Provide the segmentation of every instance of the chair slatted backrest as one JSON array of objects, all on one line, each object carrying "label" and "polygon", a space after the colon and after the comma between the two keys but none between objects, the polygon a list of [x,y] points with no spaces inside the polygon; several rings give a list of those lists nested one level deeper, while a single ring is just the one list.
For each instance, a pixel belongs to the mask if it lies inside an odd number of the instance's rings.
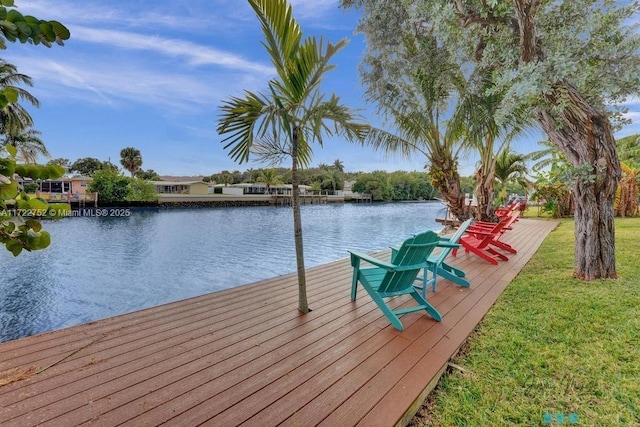
[{"label": "chair slatted backrest", "polygon": [[491,229],[486,230],[486,235],[480,239],[480,243],[476,246],[479,248],[483,248],[487,246],[494,240],[498,238],[509,221],[509,218],[504,218]]},{"label": "chair slatted backrest", "polygon": [[[404,241],[393,260],[393,263],[400,268],[394,271],[388,271],[377,289],[379,293],[390,293],[401,292],[412,287],[420,270],[424,267],[427,258],[439,241],[438,235],[432,231],[428,231],[416,235]],[[406,270],[401,267],[408,267]]]}]

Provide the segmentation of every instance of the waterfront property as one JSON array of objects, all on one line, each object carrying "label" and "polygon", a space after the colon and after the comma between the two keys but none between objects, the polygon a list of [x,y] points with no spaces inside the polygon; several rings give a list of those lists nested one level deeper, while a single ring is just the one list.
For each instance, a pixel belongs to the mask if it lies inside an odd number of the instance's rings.
[{"label": "waterfront property", "polygon": [[[459,254],[450,264],[464,270],[472,287],[464,288],[440,279],[437,293],[428,293],[428,299],[444,317],[440,323],[419,312],[403,315],[404,333],[393,328],[365,291],[360,292],[356,301],[349,299],[352,269],[347,258],[308,269],[310,313],[303,315],[296,311],[297,290],[295,273],[235,288],[103,320],[0,344],[0,369],[5,386],[0,387],[0,424],[23,426],[92,424],[169,425],[277,425],[376,426],[405,425],[447,367],[448,362],[511,280],[518,274],[556,223],[523,219],[503,238],[519,251],[497,267],[469,254]],[[407,296],[390,301],[394,309],[409,304]]]}]

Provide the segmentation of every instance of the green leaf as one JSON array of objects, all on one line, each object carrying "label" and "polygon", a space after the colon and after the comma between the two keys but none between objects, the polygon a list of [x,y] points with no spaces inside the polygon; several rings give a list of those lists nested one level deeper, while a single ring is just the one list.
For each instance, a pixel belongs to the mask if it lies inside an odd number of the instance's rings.
[{"label": "green leaf", "polygon": [[12,199],[17,196],[18,192],[18,184],[15,180],[9,184],[0,185],[0,199],[4,200],[11,199]]},{"label": "green leaf", "polygon": [[47,248],[50,244],[51,242],[51,238],[49,233],[45,231],[41,231],[36,243],[37,246],[33,249],[43,249]]},{"label": "green leaf", "polygon": [[57,21],[50,21],[50,23],[57,37],[63,40],[66,40],[70,38],[70,32],[64,25]]},{"label": "green leaf", "polygon": [[72,210],[70,205],[66,203],[56,203],[54,204],[49,204],[48,213],[47,218],[55,219],[59,219],[69,217],[71,214]]},{"label": "green leaf", "polygon": [[14,0],[0,0],[0,5],[7,7],[13,7],[14,5]]},{"label": "green leaf", "polygon": [[15,24],[5,19],[6,17],[6,12],[5,15],[2,20],[1,18],[0,21],[0,28],[3,28],[5,32],[14,32],[18,29],[17,28]]},{"label": "green leaf", "polygon": [[6,248],[12,253],[14,257],[18,256],[22,251],[23,249],[21,244],[15,241],[12,240],[8,240],[6,244]]},{"label": "green leaf", "polygon": [[7,16],[7,21],[15,23],[20,21],[24,21],[24,18],[22,14],[16,10],[12,9],[8,11]]},{"label": "green leaf", "polygon": [[[2,158],[0,158],[0,174],[1,174],[9,178],[11,178],[13,174],[15,171],[16,165],[14,161],[10,159]],[[10,145],[6,148],[11,147],[15,149],[16,148]]]},{"label": "green leaf", "polygon": [[[21,177],[26,177],[27,169],[26,171],[25,165],[20,164],[16,164],[14,172],[20,176]],[[8,148],[10,146],[7,146],[7,150]]]},{"label": "green leaf", "polygon": [[33,198],[28,201],[29,206],[32,210],[41,211],[46,211],[48,208],[48,204],[45,202],[41,200],[36,198]]},{"label": "green leaf", "polygon": [[[5,147],[7,151],[10,155],[11,157],[15,157],[17,154],[17,148],[13,145],[9,144],[5,146]],[[6,93],[6,90],[9,88],[6,88],[5,91]]]},{"label": "green leaf", "polygon": [[37,232],[40,232],[42,228],[42,225],[39,220],[31,219],[26,221],[26,225],[32,229]]},{"label": "green leaf", "polygon": [[46,168],[48,172],[49,178],[50,179],[55,179],[59,178],[64,175],[65,171],[64,167],[57,165],[53,164],[55,165],[48,165]]}]

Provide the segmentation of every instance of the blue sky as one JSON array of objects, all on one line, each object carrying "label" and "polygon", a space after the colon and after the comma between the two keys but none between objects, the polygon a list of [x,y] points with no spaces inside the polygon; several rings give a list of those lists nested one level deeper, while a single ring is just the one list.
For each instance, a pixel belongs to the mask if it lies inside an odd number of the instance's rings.
[{"label": "blue sky", "polygon": [[[145,0],[114,2],[95,0],[67,0],[63,2],[46,0],[16,0],[21,13],[61,21],[71,30],[71,38],[64,47],[45,48],[41,46],[11,44],[1,56],[35,81],[35,86],[29,89],[41,102],[41,108],[29,110],[53,158],[64,157],[73,161],[86,156],[119,163],[121,148],[132,146],[141,150],[144,169],[153,169],[162,175],[207,175],[224,170],[240,170],[264,166],[253,162],[239,165],[229,159],[216,132],[220,101],[231,95],[240,96],[243,90],[263,91],[274,70],[261,43],[262,31],[248,2],[240,0]],[[365,104],[357,68],[365,48],[363,36],[353,34],[359,15],[338,8],[338,0],[293,0],[294,13],[306,35],[320,35],[334,42],[346,37],[351,43],[334,57],[336,68],[328,73],[322,89],[328,93],[334,92],[348,105],[359,110],[369,123],[381,125],[372,107]],[[342,160],[347,171],[398,170],[423,170],[424,159],[420,154],[409,160],[398,157],[390,157],[335,139],[326,141],[323,148],[315,147],[313,165]],[[619,137],[640,131],[640,99],[632,99],[629,106],[634,124],[620,132]],[[537,149],[538,135],[516,142],[515,151],[525,152]],[[470,158],[461,162],[463,175],[472,173],[474,160]]]}]

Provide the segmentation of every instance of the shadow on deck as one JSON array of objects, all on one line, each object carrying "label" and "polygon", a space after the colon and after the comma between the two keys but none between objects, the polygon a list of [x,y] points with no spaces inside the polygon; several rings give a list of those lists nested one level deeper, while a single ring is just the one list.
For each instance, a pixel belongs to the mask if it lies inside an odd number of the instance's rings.
[{"label": "shadow on deck", "polygon": [[[311,313],[302,316],[297,310],[297,281],[293,274],[107,319],[0,344],[0,383],[17,380],[0,388],[0,424],[22,426],[38,425],[67,426],[85,423],[103,425],[201,425],[229,426],[234,425],[267,426],[274,425],[379,426],[402,425],[409,421],[461,345],[509,283],[532,256],[549,232],[556,228],[557,222],[522,219],[503,238],[519,250],[509,261],[494,266],[473,255],[461,253],[449,263],[465,270],[472,287],[465,290],[443,279],[438,281],[438,291],[427,296],[443,315],[443,322],[436,322],[423,312],[403,315],[404,333],[394,329],[362,289],[356,302],[350,300],[351,267],[347,259],[309,269],[307,276]],[[407,296],[397,298],[390,304],[396,307],[408,302]]]}]

